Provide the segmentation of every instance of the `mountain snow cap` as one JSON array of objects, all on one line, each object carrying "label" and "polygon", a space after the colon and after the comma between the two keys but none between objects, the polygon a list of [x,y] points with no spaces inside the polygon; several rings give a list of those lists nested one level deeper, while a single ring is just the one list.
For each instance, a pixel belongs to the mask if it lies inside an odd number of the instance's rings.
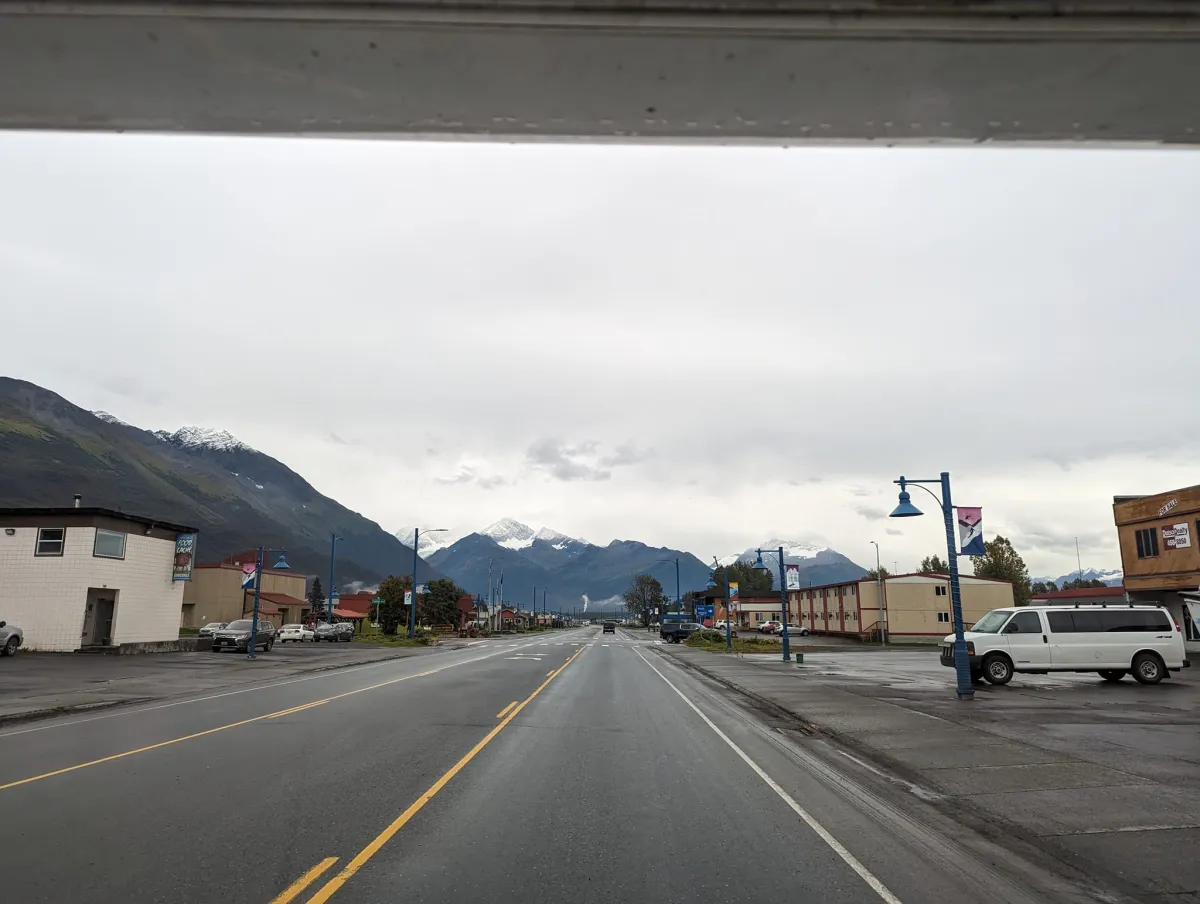
[{"label": "mountain snow cap", "polygon": [[244,450],[253,451],[250,446],[242,442],[226,431],[217,429],[192,426],[183,426],[166,440],[184,449],[210,449],[218,451],[231,451]]}]

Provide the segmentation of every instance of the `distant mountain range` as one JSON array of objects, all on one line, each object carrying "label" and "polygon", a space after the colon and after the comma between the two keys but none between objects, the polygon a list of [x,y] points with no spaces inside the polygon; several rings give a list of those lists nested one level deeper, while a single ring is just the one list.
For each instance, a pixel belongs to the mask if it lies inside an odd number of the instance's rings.
[{"label": "distant mountain range", "polygon": [[1109,586],[1120,586],[1123,582],[1123,569],[1104,570],[1086,569],[1081,572],[1075,571],[1057,578],[1034,577],[1030,579],[1031,583],[1047,583],[1052,580],[1060,589],[1065,583],[1078,579],[1082,573],[1083,580],[1099,580]]},{"label": "distant mountain range", "polygon": [[[199,527],[198,560],[211,562],[260,545],[286,548],[287,559],[295,570],[327,579],[331,530],[343,538],[337,545],[337,582],[340,588],[358,581],[372,586],[387,575],[412,573],[412,551],[379,525],[324,496],[287,466],[223,431],[193,427],[153,432],[135,427],[106,412],[90,412],[33,383],[0,377],[0,506],[71,506],[73,493],[81,493],[84,505],[109,508]],[[417,568],[419,582],[439,575],[422,561]]]},{"label": "distant mountain range", "polygon": [[[675,558],[679,560],[679,593],[705,589],[713,567],[689,552],[627,540],[615,540],[603,547],[546,527],[535,529],[513,518],[503,518],[483,529],[463,536],[440,534],[420,541],[420,550],[433,566],[472,593],[489,596],[489,567],[492,586],[497,589],[503,573],[505,601],[527,608],[535,602],[542,607],[544,589],[547,609],[562,610],[582,609],[586,598],[588,612],[620,608],[617,600],[637,573],[649,573],[658,578],[670,598],[676,593]],[[865,575],[865,570],[834,550],[775,540],[763,545],[765,561],[775,570],[777,554],[769,552],[785,545],[785,563],[800,565],[801,583],[815,585],[853,579]],[[718,560],[726,566],[737,560],[755,562],[756,547]],[[411,544],[413,529],[404,527],[396,535]]]}]

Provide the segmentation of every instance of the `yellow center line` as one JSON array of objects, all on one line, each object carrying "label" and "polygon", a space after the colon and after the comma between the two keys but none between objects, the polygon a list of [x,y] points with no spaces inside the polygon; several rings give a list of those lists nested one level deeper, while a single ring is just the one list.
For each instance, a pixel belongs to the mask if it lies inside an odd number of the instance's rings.
[{"label": "yellow center line", "polygon": [[513,701],[506,706],[497,714],[496,718],[503,718],[511,709],[517,705],[518,701]]},{"label": "yellow center line", "polygon": [[0,785],[0,791],[65,774],[173,745],[264,720],[286,715],[327,703],[416,678],[425,677],[447,669],[493,657],[498,653],[493,653],[449,664],[410,675],[402,676],[286,709],[253,717],[149,745],[66,767]]},{"label": "yellow center line", "polygon": [[508,715],[452,767],[390,824],[314,895],[306,904],[324,904],[401,829],[481,751],[559,674],[580,654],[581,650],[566,659],[562,666],[552,672],[533,693],[511,710]]},{"label": "yellow center line", "polygon": [[338,857],[330,857],[323,860],[309,870],[271,901],[271,904],[287,904],[292,901],[319,877],[338,861]]}]

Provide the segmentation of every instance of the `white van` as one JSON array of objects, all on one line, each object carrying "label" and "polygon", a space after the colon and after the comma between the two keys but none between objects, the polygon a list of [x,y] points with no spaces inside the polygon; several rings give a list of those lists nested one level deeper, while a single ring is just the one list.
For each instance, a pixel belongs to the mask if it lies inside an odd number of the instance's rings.
[{"label": "white van", "polygon": [[[1171,672],[1189,667],[1182,633],[1171,615],[1160,606],[1114,605],[1038,606],[996,609],[989,612],[965,633],[972,681],[985,680],[996,685],[1008,684],[1015,672],[1041,674],[1053,671],[1096,672],[1107,681],[1118,682],[1129,672],[1141,684],[1156,684]],[[953,634],[942,640],[941,664],[953,667]]]}]

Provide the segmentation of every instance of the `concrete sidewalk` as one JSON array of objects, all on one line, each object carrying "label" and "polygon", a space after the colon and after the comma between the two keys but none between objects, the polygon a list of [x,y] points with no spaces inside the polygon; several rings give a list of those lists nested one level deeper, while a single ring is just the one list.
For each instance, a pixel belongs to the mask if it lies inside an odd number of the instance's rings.
[{"label": "concrete sidewalk", "polygon": [[953,692],[953,673],[937,664],[937,654],[808,654],[802,667],[770,657],[738,657],[664,645],[658,651],[762,702],[781,708],[866,759],[992,828],[1018,834],[1070,862],[1084,865],[1139,900],[1159,904],[1200,901],[1200,707],[1200,681],[1188,674],[1151,688],[1129,680],[1113,686],[1086,676],[1018,676],[1008,687],[980,687],[973,702],[958,702]]},{"label": "concrete sidewalk", "polygon": [[82,654],[23,653],[0,660],[0,724],[43,717],[220,690],[256,682],[275,681],[302,674],[460,648],[456,643],[425,648],[320,644],[276,645],[272,651],[249,661],[243,653],[179,652],[125,656]]}]

